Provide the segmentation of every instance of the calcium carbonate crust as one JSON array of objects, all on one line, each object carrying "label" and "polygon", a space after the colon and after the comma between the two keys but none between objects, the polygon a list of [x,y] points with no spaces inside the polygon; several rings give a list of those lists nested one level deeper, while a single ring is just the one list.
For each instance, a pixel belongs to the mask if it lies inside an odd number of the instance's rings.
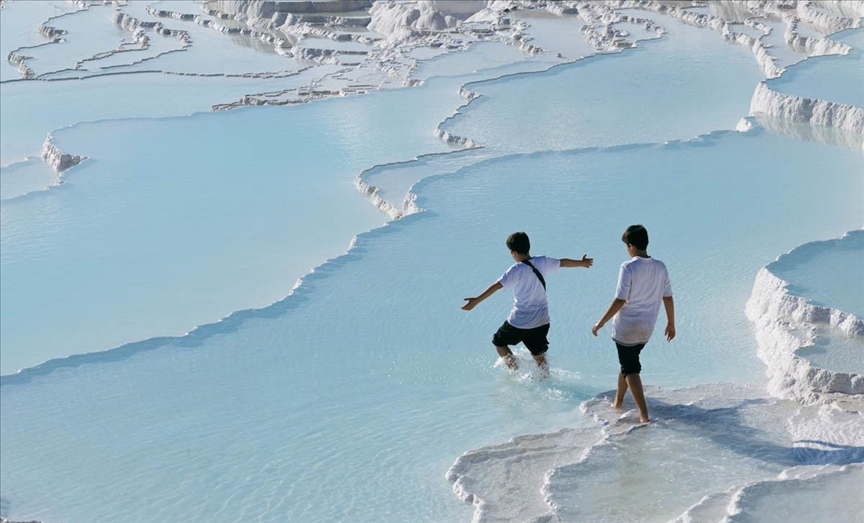
[{"label": "calcium carbonate crust", "polygon": [[62,43],[67,32],[63,29],[59,29],[51,25],[52,21],[87,8],[85,2],[75,2],[76,10],[51,17],[39,26],[39,33],[49,41],[33,45],[20,47],[9,52],[7,56],[7,61],[18,69],[19,73],[23,79],[31,79],[36,77],[36,73],[27,65],[27,61],[33,57],[26,55],[24,51],[49,45]]},{"label": "calcium carbonate crust", "polygon": [[[814,407],[802,406],[796,402],[769,397],[759,388],[728,384],[710,384],[675,390],[647,387],[645,392],[656,421],[649,425],[637,424],[635,407],[625,399],[625,411],[615,411],[608,406],[614,391],[604,393],[582,403],[579,410],[596,424],[581,428],[567,428],[553,433],[518,436],[504,443],[491,445],[466,452],[457,458],[445,475],[457,497],[474,506],[473,523],[524,521],[534,523],[571,520],[602,521],[609,515],[590,512],[570,513],[583,507],[561,506],[562,498],[594,465],[602,468],[615,465],[592,463],[613,445],[623,449],[632,442],[650,440],[669,451],[687,443],[689,437],[714,439],[720,445],[749,441],[754,435],[752,454],[742,453],[755,461],[770,460],[764,451],[773,447],[786,465],[779,470],[762,474],[751,472],[748,479],[702,494],[672,522],[679,523],[719,521],[746,515],[766,492],[785,492],[805,485],[820,488],[822,481],[832,481],[843,475],[861,476],[864,452],[859,445],[864,437],[864,420],[860,412],[840,412],[828,406]],[[712,456],[706,455],[696,463],[682,464],[680,478],[710,470]],[[671,511],[682,499],[657,499],[655,504]]]},{"label": "calcium carbonate crust", "polygon": [[750,115],[764,114],[784,120],[822,126],[833,127],[855,134],[864,134],[864,108],[812,98],[805,98],[778,92],[771,89],[763,82],[758,85],[751,100],[750,109]]},{"label": "calcium carbonate crust", "polygon": [[[707,495],[670,523],[697,523],[707,521],[721,521],[725,523],[741,523],[753,521],[751,515],[760,501],[770,496],[775,496],[779,493],[792,492],[797,489],[816,491],[827,481],[850,478],[855,482],[864,475],[864,464],[857,463],[842,465],[831,464],[825,465],[800,466],[784,471],[776,477],[732,487],[725,491]],[[849,500],[849,505],[859,504],[861,500]]]},{"label": "calcium carbonate crust", "polygon": [[41,158],[51,167],[57,172],[61,173],[70,168],[79,164],[87,158],[86,156],[66,153],[60,150],[53,142],[53,136],[49,133],[43,145],[41,153]]},{"label": "calcium carbonate crust", "polygon": [[[801,251],[820,247],[827,242],[814,242],[802,246],[782,256],[776,261],[760,270],[756,278],[751,296],[746,306],[745,315],[755,325],[759,356],[768,367],[769,391],[775,396],[799,401],[806,404],[826,404],[836,400],[836,394],[857,395],[864,394],[864,376],[856,373],[831,371],[817,367],[813,363],[797,354],[798,350],[812,345],[816,338],[817,326],[824,325],[834,327],[847,336],[864,337],[864,321],[852,314],[834,308],[815,305],[805,298],[791,294],[788,290],[788,283],[771,272],[772,266]],[[858,230],[849,234],[864,234]]]},{"label": "calcium carbonate crust", "polygon": [[[822,323],[832,325],[851,335],[864,335],[861,319],[840,311],[813,305],[786,292],[786,283],[764,268],[757,276],[752,296],[747,306],[747,315],[756,325],[760,357],[769,365],[769,391],[776,396],[830,407],[835,394],[864,394],[864,379],[859,375],[817,369],[802,358],[795,356],[795,351],[811,342],[815,325]],[[468,475],[471,465],[487,460],[510,456],[513,468],[528,454],[555,462],[561,458],[561,447],[566,447],[569,459],[576,463],[586,459],[594,448],[608,440],[609,435],[625,434],[637,429],[632,424],[620,425],[614,421],[598,419],[601,428],[581,430],[565,430],[553,435],[522,436],[497,447],[468,452],[457,460],[447,473],[456,496],[475,505],[474,521],[488,521],[494,510],[474,490]],[[862,134],[862,109],[818,100],[800,99],[772,91],[761,83],[751,101],[751,113],[762,113],[790,120],[832,126]],[[767,56],[765,48],[741,33],[733,35],[728,26],[703,15],[686,14],[667,8],[666,13],[681,17],[682,21],[718,30],[731,40],[750,46],[767,75],[782,73]],[[692,516],[713,503],[733,507],[732,516],[740,512],[748,497],[757,495],[763,481],[708,495],[677,521],[699,521]],[[87,157],[61,152],[48,135],[42,150],[42,158],[59,172],[78,164]],[[362,174],[356,179],[357,187],[385,212],[396,218],[417,210],[402,211],[380,197],[379,190],[365,182]],[[786,475],[799,479],[840,473],[860,466],[823,465],[817,468],[797,470]],[[614,42],[619,35],[600,24],[585,33],[599,36],[595,47],[609,49],[619,46]],[[541,509],[528,520],[537,522],[552,520],[555,511],[543,497],[533,509]],[[809,2],[801,3],[808,17],[830,26],[838,17],[814,9],[806,10]],[[468,138],[452,137],[439,126],[435,132],[440,138],[469,147],[479,146]],[[228,4],[244,4],[247,11],[254,11],[268,2],[215,2],[222,7]],[[625,8],[635,4],[659,10],[661,3],[624,1],[616,3]],[[793,39],[798,46],[816,51],[821,44],[827,50],[831,45]],[[541,471],[536,479],[544,486],[550,484],[552,467]],[[596,20],[606,20],[598,12],[584,7],[579,15]],[[582,410],[588,412],[607,399],[602,398],[593,403],[587,401]],[[470,103],[478,94],[463,87],[463,96]],[[441,23],[438,17],[431,15],[423,19],[434,25]],[[570,9],[566,3],[555,4],[555,9]],[[503,5],[517,5],[517,2],[502,2]],[[558,440],[557,444],[550,444],[550,437]],[[316,276],[310,273],[305,279],[312,280]],[[500,11],[491,18],[501,19]],[[574,7],[584,3],[570,2]],[[478,19],[490,14],[485,11]]]}]

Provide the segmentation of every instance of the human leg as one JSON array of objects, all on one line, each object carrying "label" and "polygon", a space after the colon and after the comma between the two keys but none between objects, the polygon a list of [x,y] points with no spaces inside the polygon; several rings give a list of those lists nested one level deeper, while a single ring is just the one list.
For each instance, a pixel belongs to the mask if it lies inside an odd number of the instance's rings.
[{"label": "human leg", "polygon": [[496,346],[496,350],[499,355],[504,361],[505,365],[512,370],[518,369],[518,363],[509,347],[502,347]]},{"label": "human leg", "polygon": [[492,341],[498,354],[503,360],[507,367],[512,370],[518,369],[518,363],[509,346],[511,345],[518,344],[521,340],[520,330],[515,328],[505,321],[494,335]]},{"label": "human leg", "polygon": [[541,371],[541,378],[547,377],[549,373],[548,363],[545,355],[548,349],[548,341],[547,337],[550,327],[549,323],[535,328],[524,330],[524,334],[522,342],[531,353],[536,363]]},{"label": "human leg", "polygon": [[549,367],[546,358],[545,353],[541,353],[543,354],[533,355],[534,360],[540,370],[540,379],[544,379],[548,377],[550,373]]},{"label": "human leg", "polygon": [[626,391],[629,389],[640,412],[640,421],[646,424],[649,420],[647,405],[646,406],[640,374],[641,370],[640,354],[645,344],[630,346],[622,345],[616,342],[616,346],[620,365],[618,384],[615,400],[613,404],[613,408],[621,408]]},{"label": "human leg", "polygon": [[624,375],[619,371],[616,395],[611,408],[617,409],[621,409],[623,405],[624,396],[628,388],[628,385]]},{"label": "human leg", "polygon": [[643,387],[639,373],[635,373],[633,374],[628,374],[625,378],[638,409],[640,413],[640,423],[648,423],[650,420],[647,406],[644,395]]}]

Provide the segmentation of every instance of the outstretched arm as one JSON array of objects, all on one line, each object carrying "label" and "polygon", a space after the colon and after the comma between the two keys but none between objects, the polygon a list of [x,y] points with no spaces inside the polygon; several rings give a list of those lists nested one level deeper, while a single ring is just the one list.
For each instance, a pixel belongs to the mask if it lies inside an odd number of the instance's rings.
[{"label": "outstretched arm", "polygon": [[463,298],[467,302],[461,308],[464,310],[468,311],[472,310],[475,306],[490,296],[495,292],[503,287],[501,283],[496,281],[496,282],[488,287],[481,295],[475,297],[467,298]]},{"label": "outstretched arm", "polygon": [[598,335],[598,331],[603,328],[604,325],[623,307],[626,302],[626,300],[616,298],[612,302],[606,312],[603,316],[592,328],[592,333],[595,337]]},{"label": "outstretched arm", "polygon": [[671,341],[675,337],[676,333],[675,324],[674,303],[672,295],[667,297],[663,297],[663,302],[667,318],[667,325],[665,330],[665,334],[667,341]]},{"label": "outstretched arm", "polygon": [[565,258],[560,259],[560,267],[579,267],[590,268],[593,264],[593,258],[589,258],[584,253],[581,260],[576,260]]}]

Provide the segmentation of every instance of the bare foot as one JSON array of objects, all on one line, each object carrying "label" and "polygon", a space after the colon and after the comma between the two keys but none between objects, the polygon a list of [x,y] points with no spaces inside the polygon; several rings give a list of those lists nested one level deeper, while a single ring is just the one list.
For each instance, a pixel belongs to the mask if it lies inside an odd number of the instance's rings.
[{"label": "bare foot", "polygon": [[650,421],[651,420],[647,417],[640,416],[640,423],[645,424],[649,423]]},{"label": "bare foot", "polygon": [[613,403],[611,403],[611,408],[612,408],[616,410],[621,410],[623,407],[623,402],[613,401]]},{"label": "bare foot", "polygon": [[545,365],[539,365],[538,367],[539,371],[538,376],[538,381],[541,381],[550,377],[550,371],[549,366],[544,364]]},{"label": "bare foot", "polygon": [[518,370],[518,363],[514,356],[510,355],[503,357],[505,365],[510,369],[513,370]]}]

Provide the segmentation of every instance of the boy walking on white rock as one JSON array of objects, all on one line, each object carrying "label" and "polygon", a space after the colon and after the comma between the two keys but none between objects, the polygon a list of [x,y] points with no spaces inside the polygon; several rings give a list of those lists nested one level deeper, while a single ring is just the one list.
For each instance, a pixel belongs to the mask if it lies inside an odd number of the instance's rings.
[{"label": "boy walking on white rock", "polygon": [[640,414],[640,422],[647,424],[650,420],[640,375],[641,370],[640,353],[652,335],[658,317],[661,301],[664,306],[667,319],[665,335],[668,342],[675,337],[674,305],[668,272],[663,262],[650,257],[647,252],[648,234],[643,225],[631,225],[621,237],[631,258],[620,266],[615,297],[604,315],[592,328],[593,335],[597,336],[598,332],[610,319],[614,318],[611,336],[616,345],[620,366],[616,395],[612,407],[618,409],[622,407],[624,396],[629,387]]},{"label": "boy walking on white rock", "polygon": [[500,289],[513,289],[514,297],[514,304],[509,316],[493,337],[492,341],[499,355],[510,369],[518,369],[518,364],[509,346],[521,343],[529,350],[544,376],[548,374],[548,365],[545,355],[548,349],[547,335],[550,325],[545,276],[556,271],[561,267],[579,267],[590,268],[593,264],[593,260],[585,255],[579,260],[563,258],[557,259],[545,256],[532,257],[529,253],[530,243],[527,233],[517,232],[509,236],[506,243],[511,255],[516,262],[494,283],[478,296],[465,299],[462,309],[468,311]]}]

